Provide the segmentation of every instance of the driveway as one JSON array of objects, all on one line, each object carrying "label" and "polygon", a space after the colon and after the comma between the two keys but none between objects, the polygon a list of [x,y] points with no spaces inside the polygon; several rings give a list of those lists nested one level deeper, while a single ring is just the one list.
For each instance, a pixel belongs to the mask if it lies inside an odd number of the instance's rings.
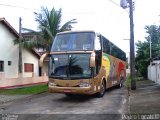
[{"label": "driveway", "polygon": [[[63,94],[59,94],[55,93],[56,94],[48,93],[44,93],[32,96],[26,98],[11,102],[0,105],[0,114],[3,114],[2,118],[6,117],[14,117],[19,119],[32,120],[38,119],[36,120],[47,119],[56,119],[54,120],[60,119],[58,120],[65,119],[74,119],[72,120],[79,119],[98,119],[96,120],[103,119],[122,119],[121,114],[123,114],[127,113],[128,109],[127,96],[127,92],[125,88],[124,87],[120,89],[116,88],[113,88],[106,91],[106,93],[103,98],[97,98],[93,95],[94,96],[86,96],[68,97]],[[14,115],[12,116],[5,116],[6,114],[9,115]]]}]

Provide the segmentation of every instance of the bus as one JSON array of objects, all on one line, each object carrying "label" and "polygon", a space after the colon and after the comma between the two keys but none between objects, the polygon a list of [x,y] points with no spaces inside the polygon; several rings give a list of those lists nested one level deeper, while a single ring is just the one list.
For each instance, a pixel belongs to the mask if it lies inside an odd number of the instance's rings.
[{"label": "bus", "polygon": [[63,93],[69,96],[76,94],[86,94],[88,95],[95,94],[99,97],[103,97],[105,93],[106,89],[115,86],[123,87],[122,86],[126,78],[126,53],[102,35],[93,31],[68,31],[66,32],[61,32],[57,34],[53,42],[50,52],[45,54],[41,56],[40,63],[42,67],[43,61],[47,55],[49,59],[49,66],[48,73],[49,79],[48,88],[49,92],[54,93]]}]

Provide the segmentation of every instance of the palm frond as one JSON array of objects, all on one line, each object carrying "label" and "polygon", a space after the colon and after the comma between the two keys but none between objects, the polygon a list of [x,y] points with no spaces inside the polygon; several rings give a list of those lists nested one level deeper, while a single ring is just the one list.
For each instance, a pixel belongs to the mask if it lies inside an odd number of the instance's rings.
[{"label": "palm frond", "polygon": [[[26,36],[26,38],[24,33],[24,39],[21,39],[21,43],[19,41],[19,39],[15,39],[13,44],[23,44],[21,45],[25,48],[31,49],[29,48],[42,48],[46,50],[50,50],[54,38],[58,32],[71,30],[72,28],[72,24],[77,23],[75,18],[67,22],[61,27],[62,11],[61,7],[59,10],[55,10],[54,7],[53,7],[50,12],[47,7],[41,7],[41,11],[42,10],[40,13],[34,12],[35,18],[35,20],[38,24],[39,31],[38,32],[31,29],[23,28],[23,31],[27,32]],[[31,35],[28,38],[27,34]]]},{"label": "palm frond", "polygon": [[61,27],[60,32],[67,31],[72,29],[72,24],[73,24],[77,23],[76,19],[73,19],[67,22]]},{"label": "palm frond", "polygon": [[43,26],[40,26],[40,28],[44,31],[46,31],[49,36],[49,37],[53,39],[54,37],[51,31],[47,28]]}]

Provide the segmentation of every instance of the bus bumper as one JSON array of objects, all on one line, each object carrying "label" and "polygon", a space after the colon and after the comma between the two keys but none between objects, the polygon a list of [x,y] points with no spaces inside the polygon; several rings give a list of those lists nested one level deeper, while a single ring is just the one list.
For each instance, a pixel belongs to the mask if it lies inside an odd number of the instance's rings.
[{"label": "bus bumper", "polygon": [[49,85],[49,92],[52,93],[62,93],[66,94],[64,93],[73,94],[89,94],[87,95],[91,94],[90,95],[95,93],[92,89],[92,87],[91,86],[85,87],[65,87],[53,86]]}]

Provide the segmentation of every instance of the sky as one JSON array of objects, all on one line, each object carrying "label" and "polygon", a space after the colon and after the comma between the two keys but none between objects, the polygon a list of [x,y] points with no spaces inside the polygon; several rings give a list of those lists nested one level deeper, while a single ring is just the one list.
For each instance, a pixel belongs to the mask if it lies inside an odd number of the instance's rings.
[{"label": "sky", "polygon": [[[62,7],[62,24],[72,19],[77,19],[77,24],[73,25],[73,30],[94,30],[99,33],[100,33],[111,41],[123,50],[129,55],[129,40],[123,40],[130,38],[130,32],[129,13],[129,9],[122,9],[120,6],[120,0],[0,0],[0,17],[4,17],[18,32],[19,30],[19,17],[23,18],[22,19],[22,27],[32,29],[37,31],[37,24],[35,20],[34,12],[40,12],[40,8],[43,6],[48,8],[49,10],[54,7],[57,10]],[[132,0],[135,1],[134,22],[135,44],[139,40],[144,41],[147,35],[144,28],[147,25],[160,25],[160,0]]]}]

